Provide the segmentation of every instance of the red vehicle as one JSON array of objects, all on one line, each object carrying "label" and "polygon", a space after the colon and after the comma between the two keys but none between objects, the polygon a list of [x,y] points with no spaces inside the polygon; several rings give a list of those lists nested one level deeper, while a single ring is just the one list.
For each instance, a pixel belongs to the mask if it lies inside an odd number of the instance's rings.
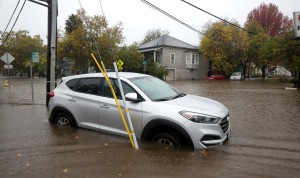
[{"label": "red vehicle", "polygon": [[212,75],[208,77],[208,80],[225,80],[225,76],[216,74],[214,75]]}]

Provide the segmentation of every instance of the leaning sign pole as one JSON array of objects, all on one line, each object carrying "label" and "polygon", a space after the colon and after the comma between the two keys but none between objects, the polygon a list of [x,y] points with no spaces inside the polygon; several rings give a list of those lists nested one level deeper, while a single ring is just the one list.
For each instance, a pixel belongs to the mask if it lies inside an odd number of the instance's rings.
[{"label": "leaning sign pole", "polygon": [[[94,61],[103,75],[110,88],[116,103],[118,109],[122,120],[129,138],[132,145],[135,149],[138,149],[138,147],[135,135],[131,122],[130,117],[127,119],[129,119],[130,127],[130,131],[129,129],[123,113],[122,109],[116,96],[116,95],[106,71],[103,61],[101,61],[101,65],[99,63],[93,54],[91,54],[92,57]],[[129,112],[127,108],[125,108],[125,113],[126,111],[128,117],[129,113]],[[120,85],[119,85],[120,87],[122,86]],[[121,97],[124,98],[124,96]],[[114,65],[115,67],[115,62]],[[120,89],[122,90],[121,87]],[[101,66],[102,65],[102,68]],[[116,71],[117,73],[117,70]]]},{"label": "leaning sign pole", "polygon": [[[116,64],[116,62],[113,63],[114,66],[117,78],[120,90],[122,99],[123,100],[124,108],[126,113],[127,119],[129,125],[130,131],[130,133],[133,139],[134,143],[134,148],[137,149],[138,149],[138,145],[135,134],[131,119],[129,112],[124,94],[123,88],[122,85],[118,72],[118,68]],[[124,63],[121,60],[121,64],[120,62],[118,63],[122,66],[118,67],[121,68]]]}]

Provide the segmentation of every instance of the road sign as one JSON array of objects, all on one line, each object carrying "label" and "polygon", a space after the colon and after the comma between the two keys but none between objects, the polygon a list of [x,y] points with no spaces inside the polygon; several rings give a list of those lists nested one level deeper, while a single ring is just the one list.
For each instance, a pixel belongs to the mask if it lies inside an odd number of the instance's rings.
[{"label": "road sign", "polygon": [[1,58],[2,62],[3,61],[8,65],[15,59],[11,54],[7,52],[7,53],[4,54]]},{"label": "road sign", "polygon": [[122,71],[121,70],[123,69],[122,65],[123,67],[124,63],[122,60],[118,60],[117,64],[118,66],[118,70]]},{"label": "road sign", "polygon": [[300,38],[300,11],[298,12],[293,12],[294,20],[294,33],[296,38]]},{"label": "road sign", "polygon": [[13,65],[4,65],[4,69],[13,69]]},{"label": "road sign", "polygon": [[124,64],[125,63],[121,60],[117,60],[119,61],[117,63],[118,67],[122,67]]},{"label": "road sign", "polygon": [[35,63],[39,62],[39,53],[37,52],[32,52],[32,62],[36,62]]}]

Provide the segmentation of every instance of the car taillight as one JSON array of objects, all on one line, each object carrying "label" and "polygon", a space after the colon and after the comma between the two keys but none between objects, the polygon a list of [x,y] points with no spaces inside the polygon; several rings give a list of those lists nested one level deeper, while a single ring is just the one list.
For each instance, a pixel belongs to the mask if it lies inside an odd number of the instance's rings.
[{"label": "car taillight", "polygon": [[51,97],[55,96],[54,92],[52,90],[49,94],[50,98]]}]

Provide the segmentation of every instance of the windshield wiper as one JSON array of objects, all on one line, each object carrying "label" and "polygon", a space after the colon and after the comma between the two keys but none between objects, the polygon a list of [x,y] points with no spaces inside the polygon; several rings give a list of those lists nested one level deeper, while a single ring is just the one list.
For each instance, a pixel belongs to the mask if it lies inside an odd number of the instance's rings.
[{"label": "windshield wiper", "polygon": [[186,96],[186,94],[184,93],[179,93],[179,94],[172,98],[173,99],[174,99],[181,97]]},{"label": "windshield wiper", "polygon": [[162,98],[160,99],[156,99],[152,101],[167,101],[171,99],[167,98]]},{"label": "windshield wiper", "polygon": [[180,93],[175,96],[173,97],[162,98],[153,100],[154,101],[167,101],[175,99],[181,97],[186,96],[186,94],[184,93]]}]

